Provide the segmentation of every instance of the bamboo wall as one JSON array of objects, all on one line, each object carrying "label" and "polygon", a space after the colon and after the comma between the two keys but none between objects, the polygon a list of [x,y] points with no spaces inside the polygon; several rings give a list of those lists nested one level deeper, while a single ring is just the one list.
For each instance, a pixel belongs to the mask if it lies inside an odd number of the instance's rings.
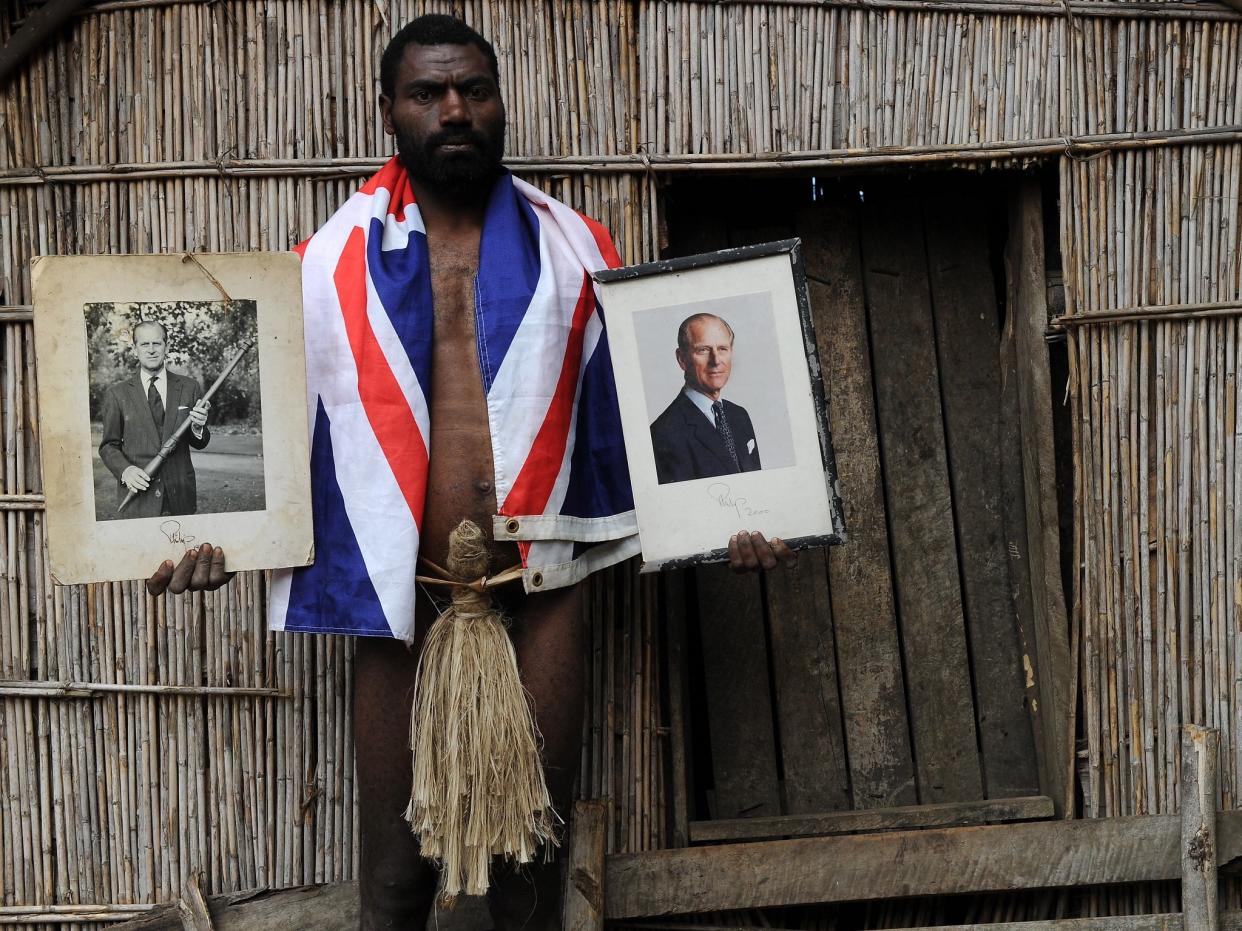
[{"label": "bamboo wall", "polygon": [[[430,8],[460,13],[496,43],[510,120],[509,151],[515,169],[609,224],[627,261],[654,257],[662,243],[659,180],[676,171],[802,170],[1061,159],[1062,250],[1069,312],[1082,315],[1143,305],[1229,303],[1223,318],[1070,326],[1078,490],[1079,603],[1088,815],[1167,809],[1176,797],[1176,726],[1189,719],[1230,729],[1238,714],[1236,438],[1239,162],[1240,18],[1217,3],[1170,0],[853,0],[699,3],[665,0],[506,0],[427,4],[398,0],[108,0],[83,16],[23,69],[0,97],[0,265],[4,476],[0,496],[0,678],[184,686],[189,692],[0,697],[0,923],[17,918],[16,907],[144,902],[173,897],[189,872],[204,871],[208,890],[349,878],[354,864],[348,643],[333,638],[277,637],[262,632],[263,577],[253,573],[223,594],[152,600],[131,584],[54,589],[45,573],[27,262],[36,253],[283,249],[306,237],[389,150],[374,107],[379,50],[397,25]],[[665,841],[657,608],[651,583],[615,569],[594,586],[590,698],[582,770],[583,791],[615,798],[610,849],[642,849]],[[1226,740],[1225,803],[1237,799],[1242,753]],[[0,9],[0,41],[13,29],[13,4]]]}]

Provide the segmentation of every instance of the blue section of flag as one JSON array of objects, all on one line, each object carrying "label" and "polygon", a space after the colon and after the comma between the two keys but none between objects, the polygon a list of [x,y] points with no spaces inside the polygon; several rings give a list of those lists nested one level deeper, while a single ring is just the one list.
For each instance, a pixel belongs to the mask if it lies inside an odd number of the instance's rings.
[{"label": "blue section of flag", "polygon": [[[431,276],[425,273],[429,263],[429,252],[426,235],[410,230],[406,248],[383,250],[384,219],[372,217],[366,243],[367,269],[376,292],[407,354],[420,385],[430,385],[431,341],[433,328],[430,319],[432,300]],[[420,320],[420,309],[429,316]]]},{"label": "blue section of flag", "polygon": [[529,306],[539,281],[541,267],[539,251],[540,229],[538,218],[527,200],[515,189],[510,175],[506,172],[498,180],[489,201],[480,243],[476,323],[484,390],[488,392]]},{"label": "blue section of flag", "polygon": [[631,510],[634,505],[621,429],[620,418],[606,329],[604,329],[582,375],[569,480],[561,514],[584,518],[605,517]]},{"label": "blue section of flag", "polygon": [[331,423],[321,401],[318,406],[311,448],[311,505],[317,544],[314,564],[293,571],[285,630],[311,632],[328,630],[345,631],[360,635],[394,636],[370,578],[346,511],[341,491],[337,481],[331,439]]}]

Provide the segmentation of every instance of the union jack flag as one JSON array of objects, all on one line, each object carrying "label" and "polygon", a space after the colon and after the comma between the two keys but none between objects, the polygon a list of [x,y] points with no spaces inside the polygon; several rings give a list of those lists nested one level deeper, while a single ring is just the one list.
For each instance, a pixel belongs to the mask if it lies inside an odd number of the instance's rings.
[{"label": "union jack flag", "polygon": [[[432,294],[425,229],[403,167],[394,157],[298,249],[302,256],[315,552],[314,565],[275,574],[268,623],[275,629],[413,639],[415,575],[428,471]],[[497,180],[485,213],[476,286],[476,341],[491,430],[498,509],[494,529],[497,539],[518,540],[527,591],[561,587],[638,552],[637,533],[606,333],[590,271],[621,264],[605,228],[506,172]]]}]

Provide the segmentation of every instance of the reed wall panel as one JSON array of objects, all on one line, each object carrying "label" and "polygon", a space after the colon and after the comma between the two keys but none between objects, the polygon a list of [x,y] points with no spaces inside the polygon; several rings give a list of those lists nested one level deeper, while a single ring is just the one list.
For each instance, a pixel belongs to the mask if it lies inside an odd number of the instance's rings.
[{"label": "reed wall panel", "polygon": [[1092,817],[1176,811],[1180,726],[1190,721],[1221,729],[1221,805],[1237,808],[1242,782],[1242,759],[1237,734],[1242,715],[1238,685],[1242,664],[1236,585],[1242,568],[1238,516],[1242,490],[1238,478],[1239,335],[1237,318],[1126,323],[1082,328],[1073,341],[1078,498],[1084,732],[1089,752],[1083,782],[1086,813]]},{"label": "reed wall panel", "polygon": [[870,11],[826,6],[670,3],[644,1],[640,8],[639,46],[642,57],[643,141],[650,151],[662,153],[742,153],[967,144],[980,142],[1057,138],[1063,134],[1058,127],[1062,21],[1045,17],[995,16],[973,13]]},{"label": "reed wall panel", "polygon": [[147,597],[138,583],[53,587],[46,573],[41,513],[8,514],[0,527],[3,580],[0,603],[7,629],[0,641],[0,678],[56,682],[277,689],[279,696],[106,693],[91,697],[50,698],[0,696],[0,796],[6,803],[0,834],[0,905],[136,903],[176,899],[187,876],[202,871],[210,889],[234,889],[351,878],[356,861],[350,706],[352,644],[346,638],[269,635],[263,629],[264,574],[244,573],[227,589],[209,596]]},{"label": "reed wall panel", "polygon": [[[226,3],[202,3],[117,10],[76,19],[71,36],[39,55],[6,95],[3,120],[12,145],[0,146],[0,166],[173,162],[239,158],[315,159],[372,155],[391,150],[375,105],[380,91],[379,60],[392,23],[402,23],[427,10],[453,11],[453,4],[349,2],[319,3],[284,0],[232,0]],[[625,45],[632,32],[630,7],[618,2],[569,2],[562,7],[526,0],[511,0],[466,11],[470,20],[495,43],[509,120],[508,153],[515,155],[629,152],[632,54]]]},{"label": "reed wall panel", "polygon": [[1242,78],[1242,24],[1235,21],[1199,21],[1077,18],[1064,30],[1068,40],[1072,79],[1067,83],[1065,103],[1067,134],[1074,135],[1120,132],[1152,132],[1238,125]]},{"label": "reed wall panel", "polygon": [[1068,311],[1080,313],[1138,306],[1242,301],[1242,267],[1239,262],[1242,232],[1242,145],[1212,145],[1123,152],[1063,161],[1061,175],[1062,221],[1061,240]]},{"label": "reed wall panel", "polygon": [[[363,176],[336,178],[300,177],[293,173],[285,177],[169,177],[92,182],[69,185],[0,186],[0,281],[8,281],[8,303],[30,303],[29,260],[37,255],[212,251],[287,250],[309,236],[359,187]],[[526,179],[602,221],[611,231],[624,260],[635,263],[653,257],[656,242],[655,183],[645,176],[632,174],[568,173],[557,175],[531,175]],[[30,352],[23,344],[13,352]]]}]

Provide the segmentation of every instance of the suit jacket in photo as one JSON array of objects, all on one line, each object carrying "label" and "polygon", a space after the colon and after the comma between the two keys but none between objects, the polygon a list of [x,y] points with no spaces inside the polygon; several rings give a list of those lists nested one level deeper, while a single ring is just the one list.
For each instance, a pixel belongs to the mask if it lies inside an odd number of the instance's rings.
[{"label": "suit jacket in photo", "polygon": [[740,468],[735,467],[715,426],[683,392],[679,392],[676,398],[650,426],[658,483],[664,484],[762,469],[751,419],[744,408],[727,400],[723,400],[725,414],[733,437]]},{"label": "suit jacket in photo", "polygon": [[[133,465],[143,468],[185,419],[202,394],[199,384],[193,379],[168,371],[163,430],[158,435],[139,373],[112,385],[105,392],[102,403],[102,439],[99,450],[100,457],[117,480],[118,506],[128,492],[119,479],[128,466]],[[134,499],[123,514],[127,518],[196,513],[196,481],[189,448],[202,449],[209,443],[210,431],[205,426],[202,437],[195,437],[192,429],[186,431],[171,454],[154,477],[149,488]]]}]

